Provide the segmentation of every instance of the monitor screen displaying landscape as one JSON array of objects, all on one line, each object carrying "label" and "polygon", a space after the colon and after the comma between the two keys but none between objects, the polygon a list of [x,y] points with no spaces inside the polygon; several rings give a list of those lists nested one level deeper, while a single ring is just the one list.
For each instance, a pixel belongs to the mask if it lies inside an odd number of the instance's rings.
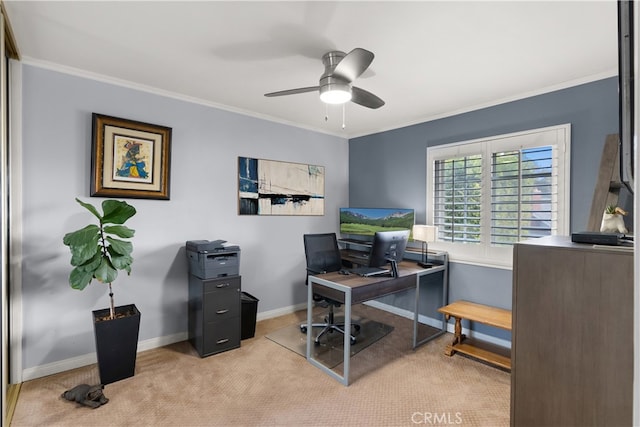
[{"label": "monitor screen displaying landscape", "polygon": [[414,224],[414,209],[390,208],[340,208],[340,233],[344,234],[365,235],[370,236],[374,235],[376,231],[383,231],[402,230],[407,229],[411,230]]}]

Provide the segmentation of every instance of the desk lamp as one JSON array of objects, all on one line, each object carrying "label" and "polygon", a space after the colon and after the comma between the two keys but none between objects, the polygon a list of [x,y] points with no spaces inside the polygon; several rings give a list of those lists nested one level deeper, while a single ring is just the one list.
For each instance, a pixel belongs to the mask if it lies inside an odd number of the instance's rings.
[{"label": "desk lamp", "polygon": [[429,268],[434,265],[428,262],[427,249],[428,251],[428,242],[432,242],[436,241],[437,231],[437,227],[428,225],[414,225],[412,231],[413,239],[422,242],[422,255],[421,262],[417,263],[424,268]]}]

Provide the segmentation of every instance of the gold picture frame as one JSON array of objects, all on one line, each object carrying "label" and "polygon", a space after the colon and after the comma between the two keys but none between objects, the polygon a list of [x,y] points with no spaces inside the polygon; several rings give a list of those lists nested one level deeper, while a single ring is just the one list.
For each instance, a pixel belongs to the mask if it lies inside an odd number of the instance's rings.
[{"label": "gold picture frame", "polygon": [[92,113],[92,132],[91,197],[143,198],[169,200],[170,174],[170,154],[172,129],[168,127],[119,118],[96,113]]}]

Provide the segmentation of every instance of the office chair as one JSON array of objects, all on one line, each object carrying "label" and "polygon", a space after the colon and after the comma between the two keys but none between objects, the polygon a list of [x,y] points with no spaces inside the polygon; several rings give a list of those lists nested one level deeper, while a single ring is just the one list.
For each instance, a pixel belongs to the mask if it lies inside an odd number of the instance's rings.
[{"label": "office chair", "polygon": [[[312,275],[338,271],[343,268],[342,261],[335,233],[325,233],[323,234],[304,234],[304,239],[307,273]],[[323,328],[317,336],[314,341],[316,345],[320,343],[320,338],[327,333],[337,331],[344,334],[344,322],[335,323],[334,314],[334,307],[338,307],[342,304],[337,301],[314,294],[314,301],[319,302],[323,302],[328,306],[329,310],[324,323],[313,323],[311,327],[318,327]],[[300,324],[300,328],[303,333],[307,333],[307,323]],[[360,328],[360,325],[356,323],[351,324],[357,332]],[[351,344],[355,344],[356,338],[352,335],[350,335]]]}]

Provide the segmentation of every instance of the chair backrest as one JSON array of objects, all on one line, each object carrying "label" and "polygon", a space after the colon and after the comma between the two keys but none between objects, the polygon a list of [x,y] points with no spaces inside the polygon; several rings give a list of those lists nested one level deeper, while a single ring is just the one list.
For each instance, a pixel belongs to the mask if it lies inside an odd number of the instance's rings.
[{"label": "chair backrest", "polygon": [[304,234],[304,241],[307,269],[308,273],[319,274],[323,272],[328,272],[339,271],[342,267],[342,262],[339,248],[337,242],[336,233],[325,233],[323,234]]}]

